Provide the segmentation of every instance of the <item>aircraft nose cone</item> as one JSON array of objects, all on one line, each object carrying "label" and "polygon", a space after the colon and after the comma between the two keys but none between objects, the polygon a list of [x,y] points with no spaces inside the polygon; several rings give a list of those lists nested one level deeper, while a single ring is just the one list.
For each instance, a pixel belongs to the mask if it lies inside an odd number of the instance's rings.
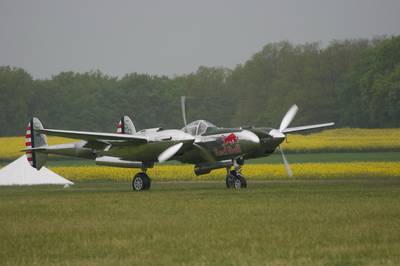
[{"label": "aircraft nose cone", "polygon": [[276,129],[272,129],[269,133],[269,135],[273,137],[275,139],[282,139],[282,140],[286,138],[286,137],[283,133]]}]

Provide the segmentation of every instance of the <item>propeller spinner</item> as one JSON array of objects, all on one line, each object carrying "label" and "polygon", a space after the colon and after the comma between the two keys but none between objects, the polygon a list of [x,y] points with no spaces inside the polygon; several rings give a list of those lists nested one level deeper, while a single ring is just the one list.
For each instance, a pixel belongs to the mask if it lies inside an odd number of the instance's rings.
[{"label": "propeller spinner", "polygon": [[[275,139],[281,139],[282,141],[287,137],[284,133],[285,131],[293,120],[296,115],[298,110],[298,106],[296,105],[292,105],[285,115],[282,120],[280,125],[279,130],[275,129],[272,129],[269,134]],[[287,160],[282,148],[279,146],[278,148],[281,154],[284,165],[287,173],[290,178],[293,174],[289,164],[288,160]]]}]

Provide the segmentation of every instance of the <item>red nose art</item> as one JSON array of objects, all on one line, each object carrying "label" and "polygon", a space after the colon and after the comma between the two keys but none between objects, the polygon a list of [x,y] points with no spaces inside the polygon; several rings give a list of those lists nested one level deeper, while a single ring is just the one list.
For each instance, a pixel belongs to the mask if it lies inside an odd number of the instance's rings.
[{"label": "red nose art", "polygon": [[230,133],[226,138],[225,136],[224,143],[225,144],[232,144],[238,141],[238,137],[233,133]]}]

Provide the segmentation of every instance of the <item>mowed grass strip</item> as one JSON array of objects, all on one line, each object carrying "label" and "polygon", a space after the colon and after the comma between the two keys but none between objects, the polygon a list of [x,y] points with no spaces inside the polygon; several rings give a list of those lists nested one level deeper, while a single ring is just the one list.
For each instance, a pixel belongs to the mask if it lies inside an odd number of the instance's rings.
[{"label": "mowed grass strip", "polygon": [[[349,163],[310,163],[290,164],[295,178],[304,179],[354,178],[361,177],[366,178],[375,177],[379,178],[388,177],[400,177],[400,162],[353,162]],[[110,167],[92,166],[78,166],[76,167],[50,167],[50,169],[63,176],[72,180],[90,180],[105,179],[119,181],[130,181],[135,173],[141,170]],[[159,165],[147,171],[153,180],[174,180],[178,181],[189,180],[223,180],[226,174],[226,169],[213,170],[210,174],[199,176],[195,176],[192,165]],[[243,170],[243,174],[250,179],[258,180],[279,179],[289,179],[283,165],[275,164],[253,164],[251,165],[244,165]]]},{"label": "mowed grass strip", "polygon": [[247,189],[239,191],[224,189],[223,182],[155,183],[151,191],[140,193],[131,192],[128,183],[115,182],[95,183],[79,183],[68,189],[54,187],[12,188],[0,188],[0,260],[3,265],[221,265],[400,265],[400,183],[398,179],[383,180],[362,180],[352,183],[307,181],[303,182],[265,182],[253,184]]}]

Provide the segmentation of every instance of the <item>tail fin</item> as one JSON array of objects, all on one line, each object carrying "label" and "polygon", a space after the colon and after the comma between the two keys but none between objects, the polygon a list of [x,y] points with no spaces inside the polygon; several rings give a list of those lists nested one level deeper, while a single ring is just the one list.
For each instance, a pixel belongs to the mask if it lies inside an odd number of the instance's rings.
[{"label": "tail fin", "polygon": [[41,150],[35,150],[35,148],[44,147],[48,146],[47,139],[45,135],[38,132],[35,130],[44,129],[39,119],[33,117],[30,121],[27,126],[26,133],[26,154],[28,161],[32,166],[38,170],[40,170],[42,166],[46,163],[47,159],[47,154],[39,151]]},{"label": "tail fin", "polygon": [[122,134],[129,134],[131,135],[137,132],[134,125],[132,121],[128,116],[125,115],[121,117],[121,118],[117,125],[117,133]]}]

